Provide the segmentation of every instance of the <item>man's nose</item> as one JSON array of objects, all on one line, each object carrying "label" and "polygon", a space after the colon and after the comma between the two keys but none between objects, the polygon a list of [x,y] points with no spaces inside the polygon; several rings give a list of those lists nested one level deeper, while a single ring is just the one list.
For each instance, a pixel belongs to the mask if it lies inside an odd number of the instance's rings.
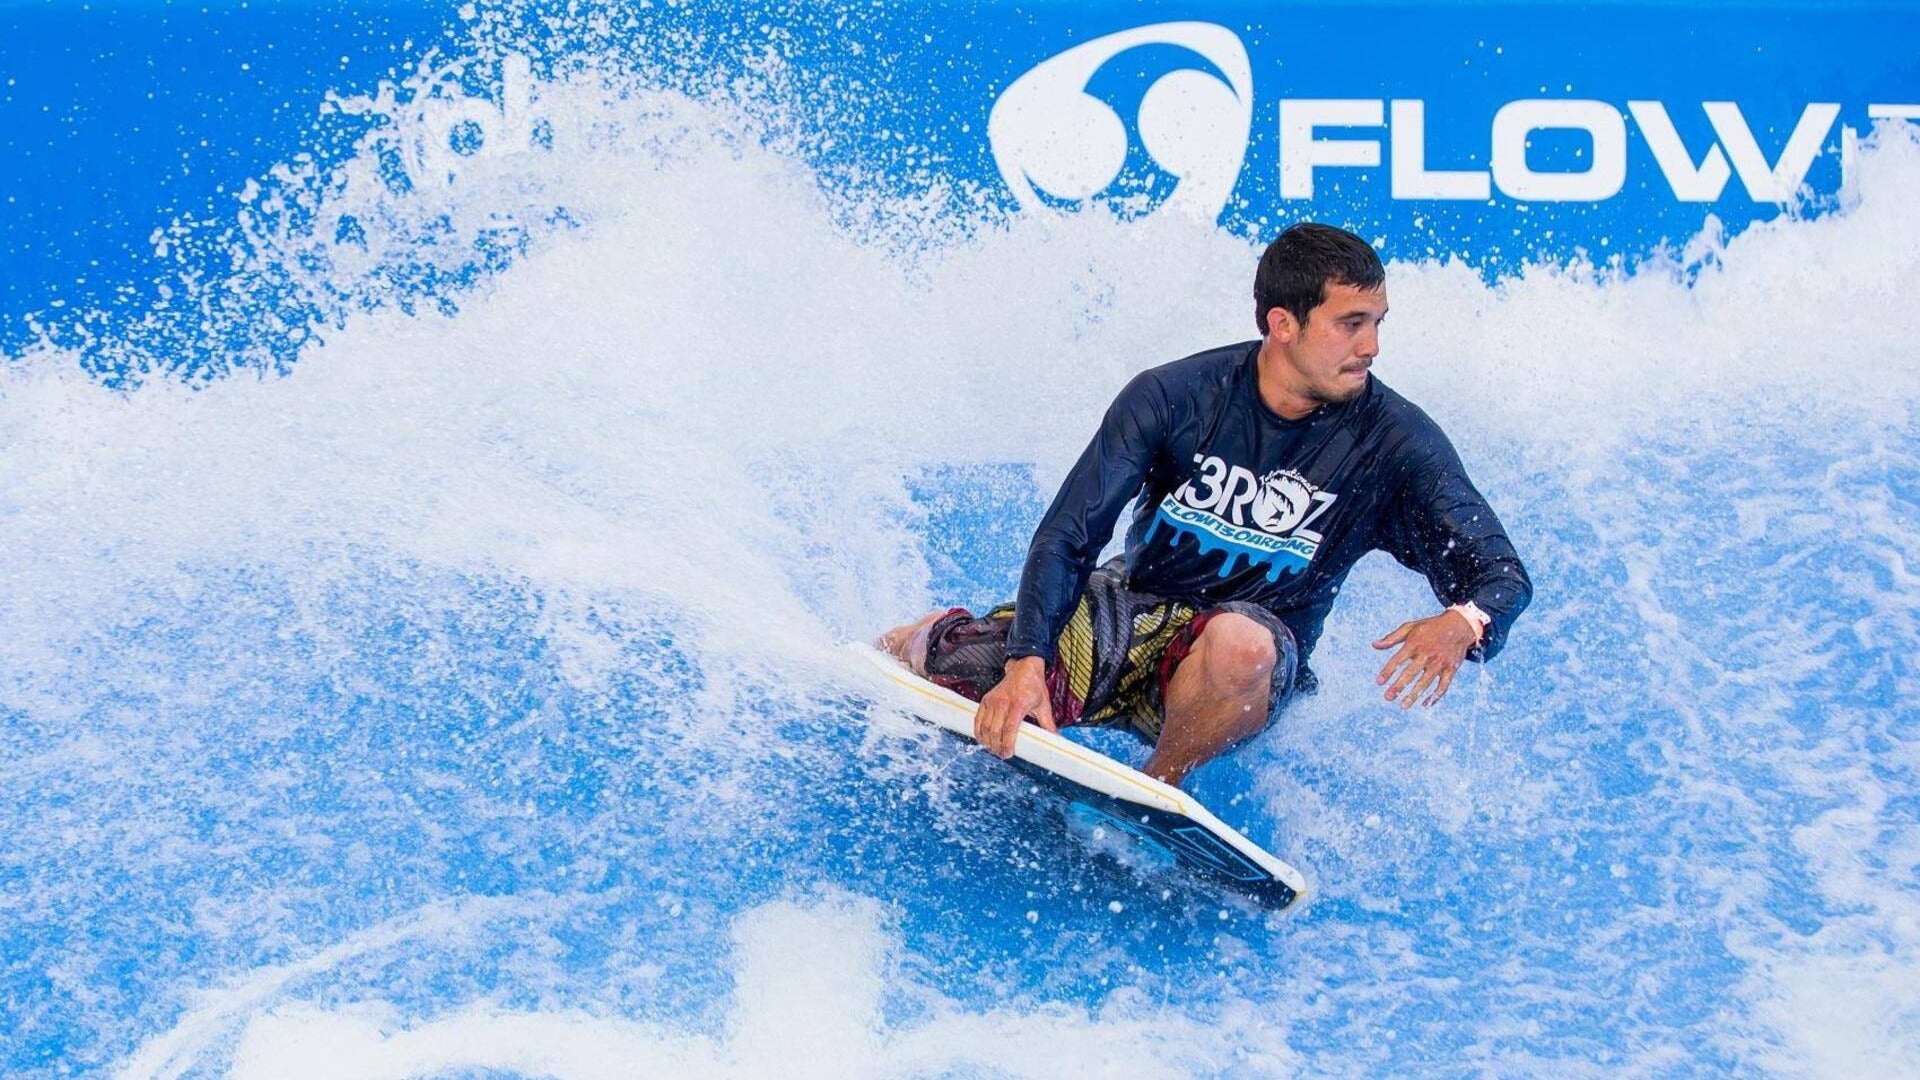
[{"label": "man's nose", "polygon": [[1379,332],[1377,326],[1368,327],[1364,332],[1358,346],[1358,355],[1369,360],[1375,358],[1379,350]]}]

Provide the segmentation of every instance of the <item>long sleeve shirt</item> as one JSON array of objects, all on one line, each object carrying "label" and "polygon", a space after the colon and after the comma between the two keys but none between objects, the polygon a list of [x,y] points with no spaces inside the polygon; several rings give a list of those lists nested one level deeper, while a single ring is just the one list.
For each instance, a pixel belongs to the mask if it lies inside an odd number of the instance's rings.
[{"label": "long sleeve shirt", "polygon": [[1138,500],[1125,545],[1126,587],[1207,607],[1228,600],[1259,603],[1289,625],[1301,647],[1303,681],[1312,681],[1304,662],[1349,571],[1365,552],[1382,549],[1425,577],[1442,604],[1473,602],[1492,619],[1470,657],[1483,661],[1499,651],[1513,622],[1531,599],[1531,581],[1496,516],[1469,479],[1451,444],[1431,417],[1373,377],[1358,397],[1290,421],[1273,412],[1258,395],[1258,341],[1215,349],[1143,372],[1122,390],[1038,525],[1025,563],[1006,655],[1053,658],[1055,644],[1123,510]]}]

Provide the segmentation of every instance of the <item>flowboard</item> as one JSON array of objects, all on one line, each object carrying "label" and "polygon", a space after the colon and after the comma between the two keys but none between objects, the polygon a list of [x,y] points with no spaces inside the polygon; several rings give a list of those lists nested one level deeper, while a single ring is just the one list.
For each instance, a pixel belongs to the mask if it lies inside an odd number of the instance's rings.
[{"label": "flowboard", "polygon": [[[1069,801],[1101,814],[1116,828],[1177,860],[1184,868],[1275,909],[1287,908],[1308,890],[1303,874],[1224,823],[1186,792],[1148,776],[1093,749],[1032,724],[1022,724],[1010,764]],[[906,712],[947,731],[971,739],[975,702],[917,676],[887,653],[857,643],[848,648],[881,673],[894,690],[892,698]]]}]

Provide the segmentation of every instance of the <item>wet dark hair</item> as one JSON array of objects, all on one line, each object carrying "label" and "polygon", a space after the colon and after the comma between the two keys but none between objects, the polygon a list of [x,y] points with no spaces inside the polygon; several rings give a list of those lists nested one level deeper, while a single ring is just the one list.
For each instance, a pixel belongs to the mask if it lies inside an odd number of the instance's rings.
[{"label": "wet dark hair", "polygon": [[1328,282],[1370,291],[1385,284],[1384,268],[1374,249],[1358,236],[1341,228],[1309,222],[1289,226],[1267,247],[1258,264],[1253,288],[1258,329],[1263,338],[1267,332],[1267,315],[1273,307],[1285,308],[1304,327],[1311,310],[1323,302]]}]

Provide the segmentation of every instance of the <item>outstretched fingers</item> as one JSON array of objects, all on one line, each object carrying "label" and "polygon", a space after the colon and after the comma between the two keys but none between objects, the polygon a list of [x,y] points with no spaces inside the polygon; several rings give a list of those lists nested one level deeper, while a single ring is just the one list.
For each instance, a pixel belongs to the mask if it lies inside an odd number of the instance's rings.
[{"label": "outstretched fingers", "polygon": [[1402,624],[1386,635],[1372,644],[1375,649],[1384,649],[1389,648],[1404,641],[1415,625],[1415,622],[1409,621]]},{"label": "outstretched fingers", "polygon": [[1419,676],[1400,699],[1400,703],[1403,708],[1410,708],[1418,701],[1435,679],[1437,673],[1433,666],[1421,669]]},{"label": "outstretched fingers", "polygon": [[1409,657],[1409,661],[1401,667],[1385,694],[1386,700],[1397,701],[1402,693],[1417,678],[1425,673],[1425,663]]},{"label": "outstretched fingers", "polygon": [[[1395,671],[1413,660],[1414,654],[1411,646],[1403,646],[1394,653],[1383,666],[1376,678],[1376,685],[1386,685],[1394,676]],[[1389,699],[1393,694],[1389,693]]]}]

